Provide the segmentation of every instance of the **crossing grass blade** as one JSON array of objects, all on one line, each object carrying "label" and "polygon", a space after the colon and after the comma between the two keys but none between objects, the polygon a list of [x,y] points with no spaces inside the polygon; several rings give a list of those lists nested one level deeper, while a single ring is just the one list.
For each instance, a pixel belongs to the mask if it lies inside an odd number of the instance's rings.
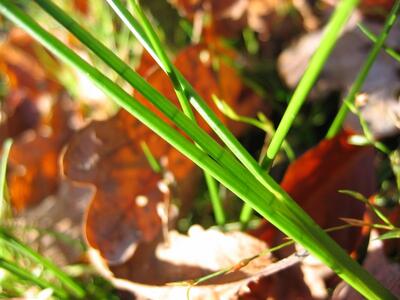
[{"label": "crossing grass blade", "polygon": [[[252,205],[254,209],[276,226],[283,232],[301,244],[312,254],[318,258],[331,268],[341,277],[367,298],[376,299],[395,299],[393,295],[383,287],[370,275],[354,261],[306,214],[298,207],[294,205],[294,201],[281,189],[279,185],[268,176],[263,177],[269,185],[268,189],[253,177],[251,173],[233,159],[230,153],[225,150],[216,143],[211,153],[207,137],[191,137],[203,148],[199,149],[173,128],[160,119],[100,72],[82,59],[57,39],[42,28],[33,20],[8,0],[1,0],[0,5],[0,12],[25,30],[33,36],[64,62],[86,74],[103,92],[156,133],[223,184],[243,200]],[[187,117],[175,108],[176,112],[170,117],[174,122]],[[197,125],[189,120],[192,132],[198,129]],[[204,134],[200,129],[199,134]],[[233,161],[233,166],[229,165]]]},{"label": "crossing grass blade", "polygon": [[396,22],[397,18],[400,8],[400,0],[397,0],[393,6],[391,11],[386,19],[384,26],[375,43],[364,62],[359,73],[358,74],[347,95],[343,101],[343,103],[339,110],[326,135],[327,138],[331,138],[335,136],[341,129],[344,121],[349,111],[349,105],[354,104],[357,93],[360,91],[377,57],[387,38],[389,34],[391,29]]},{"label": "crossing grass blade", "polygon": [[[183,77],[178,77],[177,70],[173,65],[166,52],[162,44],[150,22],[145,15],[138,2],[134,0],[130,0],[129,3],[130,3],[140,22],[148,40],[155,53],[158,57],[158,60],[163,63],[160,67],[164,68],[166,73],[169,77],[174,87],[177,98],[185,115],[194,122],[196,122],[196,120],[186,93],[185,92],[183,87],[184,83],[178,80]],[[215,217],[217,224],[223,226],[226,219],[225,214],[221,200],[219,196],[218,189],[219,187],[217,182],[211,175],[204,171],[205,178]]]},{"label": "crossing grass blade", "polygon": [[[364,25],[361,23],[359,23],[358,26],[361,31],[368,39],[374,43],[376,43],[378,40],[378,36],[377,36],[372,32]],[[383,45],[382,48],[383,49],[393,58],[398,62],[400,62],[400,53],[398,52],[394,49],[385,45]]]}]

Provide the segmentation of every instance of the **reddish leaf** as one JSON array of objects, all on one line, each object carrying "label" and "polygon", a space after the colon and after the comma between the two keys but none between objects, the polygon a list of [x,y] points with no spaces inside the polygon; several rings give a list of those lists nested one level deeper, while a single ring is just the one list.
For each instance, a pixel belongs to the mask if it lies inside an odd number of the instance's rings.
[{"label": "reddish leaf", "polygon": [[[288,169],[282,181],[281,185],[323,229],[343,224],[340,218],[347,218],[362,219],[365,208],[363,203],[337,191],[343,189],[358,191],[367,197],[375,191],[375,179],[373,162],[374,158],[374,151],[369,147],[354,146],[347,143],[350,133],[345,132],[330,140],[324,140],[315,147],[309,150],[296,160]],[[342,246],[351,252],[357,244],[360,228],[352,228],[335,232],[330,235]],[[267,234],[270,238],[274,233],[260,229],[259,234]]]},{"label": "reddish leaf", "polygon": [[37,203],[56,191],[59,180],[59,172],[58,157],[61,150],[65,143],[73,132],[69,125],[72,112],[70,106],[71,103],[60,99],[54,106],[49,122],[44,122],[35,130],[25,131],[20,137],[15,140],[10,153],[9,162],[8,182],[9,190],[13,206],[18,211]]},{"label": "reddish leaf", "polygon": [[[261,100],[248,88],[243,84],[235,69],[228,63],[236,58],[236,54],[232,51],[218,46],[209,48],[204,45],[195,45],[187,48],[178,54],[175,61],[175,66],[180,70],[183,75],[193,86],[198,93],[206,100],[208,104],[217,115],[230,129],[236,135],[240,135],[244,132],[246,125],[231,120],[221,113],[216,107],[212,99],[213,93],[226,102],[239,114],[249,116],[254,116],[258,111],[266,109]],[[151,68],[146,55],[146,67],[139,68],[144,74],[149,73],[147,81],[174,103],[179,106],[174,90],[166,74],[160,68]],[[154,110],[154,107],[144,98],[140,95],[137,95],[138,100]],[[198,116],[197,120],[201,127],[211,131],[205,121]],[[168,120],[159,113],[160,117],[167,121]]]},{"label": "reddish leaf", "polygon": [[[338,190],[345,189],[357,191],[368,197],[375,191],[374,158],[374,150],[370,147],[361,147],[348,144],[349,132],[344,132],[331,140],[324,140],[297,159],[288,169],[282,181],[281,185],[322,228],[329,228],[343,224],[340,218],[345,217],[357,219],[363,219],[365,208],[364,203],[338,192]],[[363,239],[361,232],[362,228],[356,227],[329,233],[339,244],[350,252],[355,250],[360,244]],[[283,236],[270,223],[265,223],[252,233],[265,241],[270,245],[275,245],[283,242]],[[277,253],[278,257],[284,257],[294,250],[284,249]],[[252,288],[256,291],[267,293],[261,282],[261,286],[256,285]]]},{"label": "reddish leaf", "polygon": [[88,14],[89,10],[89,4],[88,0],[73,0],[74,7],[83,14],[86,15]]},{"label": "reddish leaf", "polygon": [[[158,149],[168,151],[166,144],[153,135],[143,126],[125,112],[121,112],[108,121],[94,122],[73,136],[63,159],[65,174],[71,179],[96,185],[96,193],[89,206],[86,215],[85,234],[89,245],[100,250],[104,257],[111,263],[121,263],[132,254],[138,241],[151,241],[159,234],[161,223],[155,206],[163,200],[162,195],[157,186],[160,176],[152,171],[139,145],[140,141],[152,142],[159,143],[156,148],[152,143],[152,150]],[[138,202],[139,196],[145,196],[147,200],[142,203]],[[130,134],[135,135],[135,139],[130,138]]]},{"label": "reddish leaf", "polygon": [[52,96],[60,91],[60,85],[56,83],[41,65],[35,51],[40,48],[27,34],[17,29],[13,29],[10,33],[7,40],[0,45],[0,74],[6,81],[8,93],[5,98],[2,108],[7,120],[0,125],[0,141],[7,137],[15,137],[27,129],[32,129],[39,125],[40,121],[41,115],[49,112],[40,108],[44,102],[49,101],[48,97]]}]

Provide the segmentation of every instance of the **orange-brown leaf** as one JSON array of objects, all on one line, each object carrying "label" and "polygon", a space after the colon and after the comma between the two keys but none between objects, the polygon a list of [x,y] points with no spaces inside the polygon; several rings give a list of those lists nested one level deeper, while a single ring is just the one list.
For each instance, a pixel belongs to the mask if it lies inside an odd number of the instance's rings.
[{"label": "orange-brown leaf", "polygon": [[45,122],[40,125],[37,130],[29,130],[24,132],[20,137],[16,139],[12,147],[9,158],[8,186],[13,207],[18,211],[37,203],[56,191],[59,181],[59,168],[58,159],[60,151],[70,136],[72,132],[70,125],[71,111],[68,107],[71,103],[59,100],[54,106],[51,117],[48,123]]}]

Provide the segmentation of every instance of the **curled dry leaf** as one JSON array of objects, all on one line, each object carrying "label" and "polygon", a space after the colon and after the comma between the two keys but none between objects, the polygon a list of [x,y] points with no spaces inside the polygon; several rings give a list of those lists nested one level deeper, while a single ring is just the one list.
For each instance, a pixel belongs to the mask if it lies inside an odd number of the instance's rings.
[{"label": "curled dry leaf", "polygon": [[54,105],[49,116],[50,120],[43,120],[36,130],[29,130],[20,135],[14,142],[9,157],[8,184],[12,205],[18,211],[37,203],[55,192],[58,186],[60,173],[58,161],[60,152],[73,131],[71,123],[74,112],[71,101],[64,99],[59,99]]},{"label": "curled dry leaf", "polygon": [[[374,135],[378,137],[390,135],[399,131],[400,105],[399,99],[400,79],[397,65],[392,57],[381,51],[374,63],[361,90],[365,97],[366,103],[360,106],[363,117],[367,120]],[[367,39],[355,24],[361,20],[359,15],[354,15],[348,24],[345,32],[336,45],[323,70],[319,80],[313,90],[313,95],[321,95],[333,90],[343,91],[343,96],[348,91],[356,77],[372,46],[372,42]],[[283,51],[278,60],[278,68],[281,75],[289,87],[294,88],[300,79],[306,68],[310,58],[319,45],[324,30],[320,30],[301,37],[294,45]],[[400,26],[394,26],[385,44],[395,49],[400,48]],[[369,21],[363,21],[364,25],[377,35],[382,29],[382,24]],[[359,131],[358,118],[351,113],[345,122],[352,128]],[[353,49],[352,55],[347,54],[349,49]],[[382,121],[382,116],[385,116],[385,122]]]},{"label": "curled dry leaf", "polygon": [[[193,226],[189,229],[188,236],[171,231],[168,237],[168,243],[153,245],[142,245],[126,265],[111,267],[112,274],[98,254],[93,249],[90,253],[90,259],[102,274],[109,278],[116,287],[135,293],[137,299],[186,299],[189,286],[183,284],[164,285],[167,283],[194,279],[237,264],[245,258],[252,257],[266,249],[266,245],[261,241],[241,232],[235,232],[223,233],[215,229],[204,230],[199,226]],[[302,260],[301,256],[294,255],[274,264],[270,255],[264,255],[252,261],[244,267],[221,276],[215,277],[199,285],[192,286],[189,291],[190,299],[239,299],[241,293],[247,290],[247,284],[252,281],[256,281],[262,276],[267,276],[288,268]]]},{"label": "curled dry leaf", "polygon": [[[152,171],[145,155],[140,146],[140,142],[145,142],[155,158],[167,162],[166,168],[172,173],[176,181],[177,196],[184,202],[193,197],[196,192],[200,177],[200,171],[187,159],[125,111],[120,111],[117,115],[106,121],[94,122],[76,134],[71,140],[63,158],[64,170],[67,177],[73,180],[91,184],[96,187],[96,193],[87,210],[85,226],[85,235],[90,246],[100,251],[101,255],[111,264],[122,264],[134,253],[137,246],[143,242],[149,242],[160,239],[162,226],[158,210],[164,199],[164,194],[158,189],[163,176]],[[215,106],[211,99],[212,94],[218,95],[240,111],[246,107],[248,113],[254,114],[261,106],[259,98],[249,94],[232,68],[221,60],[217,70],[213,69],[211,61],[219,58],[210,52],[203,46],[194,46],[186,49],[177,56],[176,65],[206,100],[211,107]],[[157,69],[148,76],[148,82],[157,88],[177,104],[172,86],[161,70]],[[138,99],[154,111],[154,107],[138,94]],[[234,132],[239,133],[244,130],[240,125]],[[205,123],[201,120],[200,125],[205,128]],[[166,119],[160,114],[160,118]]]}]

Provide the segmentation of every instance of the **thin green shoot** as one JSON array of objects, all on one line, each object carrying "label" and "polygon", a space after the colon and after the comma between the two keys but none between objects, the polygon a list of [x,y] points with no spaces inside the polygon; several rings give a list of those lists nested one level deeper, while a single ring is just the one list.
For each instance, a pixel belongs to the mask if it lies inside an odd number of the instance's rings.
[{"label": "thin green shoot", "polygon": [[[245,169],[240,168],[240,179],[225,159],[230,160],[230,155],[221,148],[220,154],[214,153],[214,159],[191,143],[177,131],[171,127],[142,105],[100,72],[91,66],[53,36],[46,31],[8,0],[1,0],[0,5],[0,12],[26,30],[50,50],[54,54],[65,62],[83,72],[111,98],[146,125],[202,168],[209,172],[222,183],[245,201],[253,204],[256,210],[285,233],[303,245],[311,253],[320,259],[340,275],[345,280],[367,297],[393,299],[393,295],[383,287],[361,267],[355,262],[314,223],[312,219],[303,212],[285,192],[281,189],[279,185],[268,176],[264,177],[270,189],[264,187]],[[202,147],[211,148],[202,140],[196,140]]]},{"label": "thin green shoot", "polygon": [[8,197],[6,194],[6,190],[7,184],[6,177],[7,165],[8,159],[12,144],[12,139],[7,139],[3,142],[3,146],[0,165],[0,221],[5,221],[3,220],[11,215],[11,211],[8,199]]},{"label": "thin green shoot", "polygon": [[379,34],[378,38],[363,64],[360,71],[351,87],[349,92],[345,98],[344,101],[337,114],[326,135],[327,138],[331,138],[335,136],[340,130],[349,110],[349,104],[354,104],[357,95],[361,89],[368,75],[370,70],[387,38],[392,27],[395,24],[400,7],[400,0],[397,0],[394,5],[386,19],[384,26],[381,33]]},{"label": "thin green shoot", "polygon": [[371,145],[386,155],[390,155],[390,150],[381,142],[376,140],[367,122],[363,116],[359,108],[353,103],[349,102],[346,98],[344,104],[350,111],[357,116],[362,129],[364,135],[354,135],[349,138],[348,142],[355,145]]},{"label": "thin green shoot", "polygon": [[[284,114],[261,162],[261,169],[265,170],[269,170],[283,143],[301,107],[305,101],[335,45],[340,34],[351,14],[358,4],[359,0],[346,0],[339,3],[327,25],[319,47],[316,51],[311,59],[309,64],[291,98],[288,106]],[[249,212],[250,208],[244,208],[243,217],[251,217],[252,214]]]},{"label": "thin green shoot", "polygon": [[345,0],[339,2],[339,3],[327,25],[319,47],[313,55],[307,68],[295,90],[293,95],[290,100],[287,108],[278,126],[275,134],[272,139],[261,165],[264,169],[268,169],[277,155],[286,136],[292,126],[295,119],[300,109],[301,108],[324,66],[338,39],[342,30],[353,11],[356,7],[359,1],[357,0]]},{"label": "thin green shoot", "polygon": [[[363,24],[361,23],[356,24],[361,31],[368,39],[374,43],[376,43],[378,40],[378,36],[376,35],[371,31]],[[386,53],[399,62],[400,62],[400,53],[398,52],[394,49],[384,44],[382,47],[386,52]]]},{"label": "thin green shoot", "polygon": [[13,222],[11,221],[0,225],[0,230],[2,229],[7,232],[12,233],[16,228],[19,232],[28,234],[35,231],[39,236],[43,236],[47,235],[52,237],[59,241],[72,247],[80,251],[84,251],[87,250],[86,244],[82,241],[72,237],[70,235],[47,228],[42,228],[35,226],[23,224],[19,224],[18,222]]},{"label": "thin green shoot", "polygon": [[251,28],[247,27],[242,32],[244,43],[245,41],[245,46],[249,54],[254,55],[256,55],[259,51],[259,49],[260,47],[256,37],[255,33]]},{"label": "thin green shoot", "polygon": [[0,240],[13,249],[18,253],[30,258],[30,259],[43,266],[47,270],[53,274],[75,297],[80,298],[85,297],[85,292],[83,288],[69,276],[50,261],[45,258],[41,255],[32,249],[15,238],[2,228],[0,228]]},{"label": "thin green shoot", "polygon": [[390,231],[380,235],[377,239],[381,240],[394,239],[399,239],[400,237],[400,229],[394,229]]},{"label": "thin green shoot", "polygon": [[26,281],[32,284],[34,284],[43,289],[50,289],[55,293],[53,294],[61,299],[69,299],[68,295],[63,289],[56,286],[48,282],[41,278],[37,277],[30,272],[12,262],[0,257],[0,268],[7,270],[9,272],[18,278]]},{"label": "thin green shoot", "polygon": [[389,156],[390,161],[392,170],[396,180],[396,183],[398,191],[400,191],[400,151],[398,150],[394,150]]},{"label": "thin green shoot", "polygon": [[378,229],[391,230],[393,230],[394,229],[390,226],[382,224],[375,224],[371,223],[361,220],[350,218],[339,218],[343,221],[353,226],[362,227],[366,226],[367,227]]},{"label": "thin green shoot", "polygon": [[213,177],[206,175],[207,173],[206,174],[205,179],[207,182],[208,190],[216,222],[219,226],[224,226],[226,222],[226,218],[224,210],[223,204],[219,195],[219,187],[217,183],[213,178]]},{"label": "thin green shoot", "polygon": [[396,227],[394,225],[376,206],[371,203],[370,202],[365,196],[358,192],[349,190],[339,190],[338,192],[352,197],[355,199],[360,201],[367,205],[370,210],[380,219],[388,226],[392,229]]},{"label": "thin green shoot", "polygon": [[[264,114],[260,113],[258,115],[259,120],[245,116],[241,116],[236,113],[233,108],[228,105],[225,101],[221,100],[215,95],[213,95],[213,99],[218,109],[228,117],[233,120],[251,125],[260,129],[264,131],[267,136],[272,136],[275,132],[272,122],[268,120]],[[239,219],[242,225],[242,229],[247,228],[248,224],[253,216],[253,211],[250,205],[245,204],[242,209],[240,214]],[[290,161],[292,161],[296,158],[294,152],[285,139],[282,144],[282,148],[285,152]],[[262,160],[262,156],[260,156],[259,161],[260,163]]]},{"label": "thin green shoot", "polygon": [[157,160],[152,153],[150,149],[145,141],[141,141],[140,144],[141,147],[144,154],[145,155],[150,166],[155,173],[161,173],[162,169],[162,168]]},{"label": "thin green shoot", "polygon": [[[224,101],[220,99],[215,95],[213,95],[213,99],[217,107],[224,115],[233,120],[251,125],[258,128],[263,131],[269,136],[273,136],[275,129],[272,122],[262,113],[260,111],[257,115],[258,119],[248,117],[237,114],[231,106]],[[290,162],[294,161],[296,157],[294,152],[292,148],[288,142],[284,140],[281,148],[285,151],[286,155]]]}]

